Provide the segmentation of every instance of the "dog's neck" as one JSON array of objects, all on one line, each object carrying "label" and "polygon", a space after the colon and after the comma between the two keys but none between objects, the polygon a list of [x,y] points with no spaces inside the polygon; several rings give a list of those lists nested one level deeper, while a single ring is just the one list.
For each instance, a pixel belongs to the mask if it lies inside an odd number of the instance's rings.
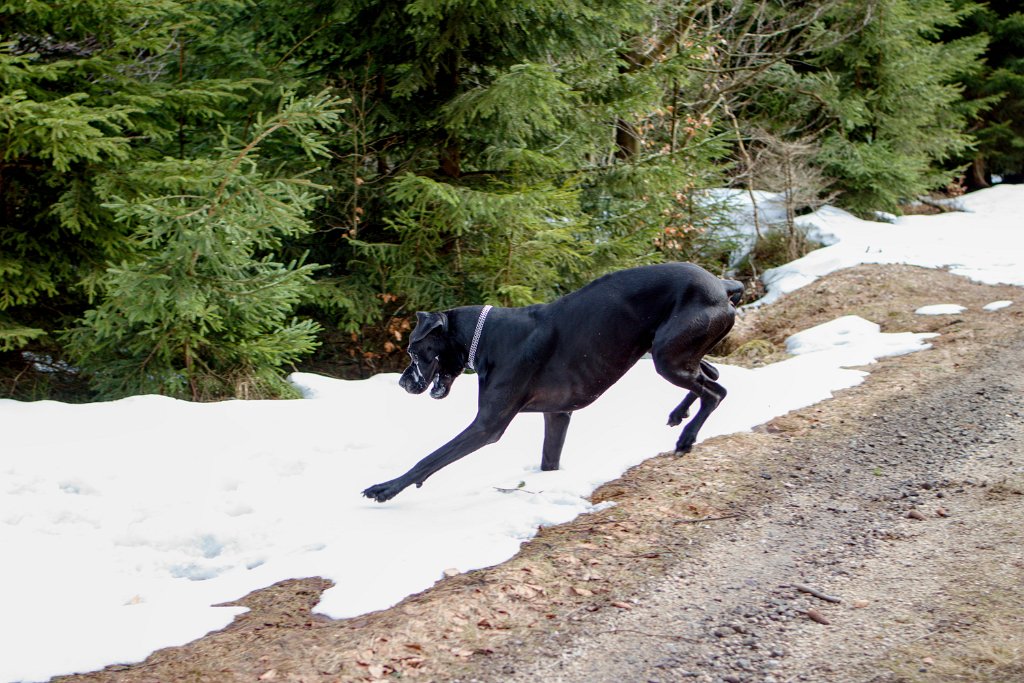
[{"label": "dog's neck", "polygon": [[471,370],[475,370],[475,366],[479,342],[481,338],[486,319],[492,307],[491,305],[485,305],[481,310],[475,327],[468,354],[469,356],[466,364]]},{"label": "dog's neck", "polygon": [[[447,314],[449,321],[449,328],[452,332],[452,338],[460,353],[464,369],[473,369],[469,367],[470,351],[483,306],[468,306],[450,310]],[[478,342],[476,353],[475,365],[479,366],[481,357],[482,345]],[[485,331],[481,336],[480,341],[487,335]]]}]

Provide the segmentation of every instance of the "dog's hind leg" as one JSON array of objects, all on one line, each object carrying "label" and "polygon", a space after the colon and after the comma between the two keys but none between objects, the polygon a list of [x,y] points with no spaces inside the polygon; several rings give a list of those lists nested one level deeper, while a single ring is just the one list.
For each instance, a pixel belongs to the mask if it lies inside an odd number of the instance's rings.
[{"label": "dog's hind leg", "polygon": [[678,426],[683,420],[689,416],[689,409],[693,403],[697,400],[698,396],[695,392],[690,391],[680,404],[674,409],[670,413],[667,424],[672,427]]},{"label": "dog's hind leg", "polygon": [[[689,416],[689,410],[691,406],[698,398],[698,394],[690,391],[684,399],[670,414],[668,420],[668,426],[675,427],[682,423],[682,420]],[[719,379],[719,371],[705,360],[701,359],[699,364],[701,372],[709,379],[713,381]]]},{"label": "dog's hind leg", "polygon": [[656,370],[669,381],[683,388],[689,389],[690,393],[679,406],[687,407],[699,397],[700,407],[696,415],[684,428],[676,444],[676,451],[680,453],[688,452],[696,441],[698,433],[708,417],[718,406],[725,397],[727,392],[723,386],[709,379],[699,371],[689,371],[683,368],[674,368],[671,364],[659,363],[655,358]]},{"label": "dog's hind leg", "polygon": [[696,441],[698,433],[710,414],[716,409],[727,393],[724,387],[716,382],[719,372],[703,359],[703,355],[727,334],[732,325],[732,317],[723,315],[699,319],[695,317],[680,316],[657,331],[651,352],[656,371],[668,381],[691,392],[670,415],[670,421],[676,419],[681,422],[691,404],[699,397],[700,407],[697,413],[684,428],[676,444],[676,451],[680,453],[688,452]]},{"label": "dog's hind leg", "polygon": [[555,412],[553,413],[544,413],[545,432],[542,455],[541,470],[550,471],[559,469],[560,458],[572,412]]},{"label": "dog's hind leg", "polygon": [[704,359],[701,359],[699,363],[701,371],[710,379],[716,381],[719,379],[720,374],[717,368],[714,367],[711,363]]},{"label": "dog's hind leg", "polygon": [[700,408],[695,416],[684,428],[676,444],[676,451],[680,453],[688,452],[696,441],[698,433],[711,413],[715,410],[727,394],[726,389],[715,381],[704,380],[700,397]]}]

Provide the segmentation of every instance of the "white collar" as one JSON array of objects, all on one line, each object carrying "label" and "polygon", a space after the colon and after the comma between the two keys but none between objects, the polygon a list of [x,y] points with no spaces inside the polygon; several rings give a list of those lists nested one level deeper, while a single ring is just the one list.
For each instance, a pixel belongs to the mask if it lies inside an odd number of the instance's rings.
[{"label": "white collar", "polygon": [[470,347],[467,366],[471,370],[475,370],[475,360],[477,349],[482,333],[485,321],[488,314],[492,307],[491,305],[485,305],[480,312]]}]

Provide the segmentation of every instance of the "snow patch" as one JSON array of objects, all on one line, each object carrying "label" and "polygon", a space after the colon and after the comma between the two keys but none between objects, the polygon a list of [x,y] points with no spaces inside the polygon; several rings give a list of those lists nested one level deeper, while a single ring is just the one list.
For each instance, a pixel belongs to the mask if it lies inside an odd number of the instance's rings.
[{"label": "snow patch", "polygon": [[828,353],[830,361],[844,367],[869,364],[881,357],[901,355],[931,347],[922,341],[939,335],[932,333],[881,333],[879,325],[857,316],[842,317],[790,336],[786,341],[787,351],[794,355],[813,353]]},{"label": "snow patch", "polygon": [[915,310],[915,314],[922,315],[944,315],[957,314],[966,310],[966,307],[956,304],[935,304],[923,306]]},{"label": "snow patch", "polygon": [[930,216],[916,215],[899,217],[894,224],[866,221],[838,208],[827,206],[798,219],[798,223],[809,230],[810,235],[828,245],[786,265],[766,271],[762,278],[769,293],[755,305],[767,304],[834,271],[862,264],[903,264],[934,268],[949,268],[951,272],[988,284],[1009,284],[1024,286],[1024,230],[1020,230],[1020,214],[1024,206],[1024,185],[1000,185],[956,198],[960,211]]}]

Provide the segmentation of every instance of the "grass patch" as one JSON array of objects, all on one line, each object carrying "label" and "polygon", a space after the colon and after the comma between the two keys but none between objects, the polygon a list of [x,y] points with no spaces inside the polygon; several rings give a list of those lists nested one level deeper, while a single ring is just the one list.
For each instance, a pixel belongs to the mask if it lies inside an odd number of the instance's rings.
[{"label": "grass patch", "polygon": [[784,349],[763,338],[756,338],[739,344],[736,348],[732,349],[722,361],[732,365],[750,368],[761,367],[784,359],[787,355]]},{"label": "grass patch", "polygon": [[745,283],[745,303],[762,297],[765,292],[760,277],[766,270],[780,266],[795,260],[823,246],[820,242],[810,239],[805,229],[799,226],[789,226],[785,224],[772,224],[762,231],[751,250],[737,268],[734,277]]}]

